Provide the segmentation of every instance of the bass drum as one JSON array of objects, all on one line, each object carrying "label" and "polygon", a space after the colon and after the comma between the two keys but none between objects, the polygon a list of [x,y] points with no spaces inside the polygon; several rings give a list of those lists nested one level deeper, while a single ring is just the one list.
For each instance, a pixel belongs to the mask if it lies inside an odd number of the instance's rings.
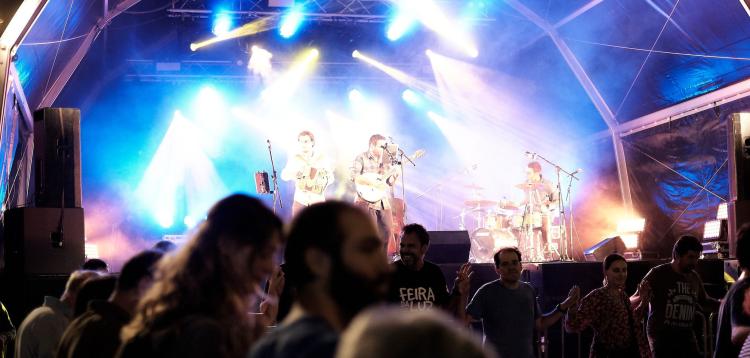
[{"label": "bass drum", "polygon": [[470,256],[470,262],[477,263],[494,263],[493,257],[497,250],[506,247],[517,247],[518,243],[517,239],[513,233],[507,230],[492,230],[481,228],[473,231],[470,237],[471,241]]}]

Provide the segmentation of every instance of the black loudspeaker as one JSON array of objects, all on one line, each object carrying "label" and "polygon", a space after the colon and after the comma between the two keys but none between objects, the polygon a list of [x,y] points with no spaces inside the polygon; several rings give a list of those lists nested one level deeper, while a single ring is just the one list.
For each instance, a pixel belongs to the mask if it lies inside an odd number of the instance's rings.
[{"label": "black loudspeaker", "polygon": [[79,109],[63,108],[43,108],[34,112],[34,203],[36,207],[55,207],[80,208],[82,199],[81,189],[80,140],[80,113]]},{"label": "black loudspeaker", "polygon": [[[4,216],[5,272],[27,275],[54,275],[67,274],[79,268],[84,261],[84,216],[82,208],[15,208],[5,211]],[[60,220],[62,210],[62,226]]]},{"label": "black loudspeaker", "polygon": [[737,229],[746,223],[750,223],[750,113],[735,113],[730,116],[727,123],[728,135],[728,156],[730,196],[727,204],[728,214],[729,243],[730,257],[736,257],[736,237]]},{"label": "black loudspeaker", "polygon": [[470,239],[467,231],[429,231],[430,239],[430,245],[425,257],[426,260],[437,264],[460,263],[464,263],[468,262],[470,246]]},{"label": "black loudspeaker", "polygon": [[728,161],[730,173],[730,186],[731,200],[737,200],[739,201],[750,200],[750,113],[738,113],[731,116],[728,123],[728,131],[729,137],[728,146]]},{"label": "black loudspeaker", "polygon": [[617,253],[622,254],[626,251],[626,247],[623,241],[618,235],[614,237],[605,239],[597,244],[591,247],[584,251],[584,255],[587,261],[603,261],[606,256],[613,253]]}]

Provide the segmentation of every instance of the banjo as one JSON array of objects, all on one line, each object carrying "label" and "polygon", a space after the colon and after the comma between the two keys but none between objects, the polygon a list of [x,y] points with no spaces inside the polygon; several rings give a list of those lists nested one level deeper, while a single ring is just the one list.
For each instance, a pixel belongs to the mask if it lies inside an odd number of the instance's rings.
[{"label": "banjo", "polygon": [[[371,203],[375,203],[386,198],[390,191],[391,186],[386,182],[389,177],[398,175],[397,169],[398,171],[399,166],[394,166],[386,173],[372,172],[362,173],[355,178],[355,185],[358,196],[365,201]],[[410,158],[412,161],[422,157],[425,153],[425,149],[418,149]]]}]

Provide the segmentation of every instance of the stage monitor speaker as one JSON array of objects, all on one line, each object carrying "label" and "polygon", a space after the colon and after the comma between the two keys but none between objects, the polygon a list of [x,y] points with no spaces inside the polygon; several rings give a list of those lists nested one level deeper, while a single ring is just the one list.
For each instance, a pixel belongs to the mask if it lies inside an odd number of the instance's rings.
[{"label": "stage monitor speaker", "polygon": [[[82,208],[11,208],[4,213],[5,272],[27,275],[52,275],[67,274],[79,268],[84,261],[84,216]],[[62,210],[62,226],[60,224]]]},{"label": "stage monitor speaker", "polygon": [[429,261],[437,264],[464,263],[468,262],[470,246],[470,239],[467,231],[429,231],[430,239],[430,245],[425,258]]},{"label": "stage monitor speaker", "polygon": [[626,247],[623,241],[618,235],[614,237],[608,238],[591,247],[584,251],[584,255],[587,261],[603,261],[606,256],[613,253],[617,253],[622,254],[626,251]]},{"label": "stage monitor speaker", "polygon": [[34,112],[34,203],[36,207],[55,207],[78,208],[82,207],[80,148],[80,110],[70,108],[43,108]]}]

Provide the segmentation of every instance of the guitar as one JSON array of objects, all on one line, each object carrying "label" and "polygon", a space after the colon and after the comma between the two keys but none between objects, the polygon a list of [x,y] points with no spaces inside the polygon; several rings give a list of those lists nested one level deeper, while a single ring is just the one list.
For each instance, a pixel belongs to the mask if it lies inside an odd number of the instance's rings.
[{"label": "guitar", "polygon": [[329,177],[327,172],[311,166],[306,166],[303,170],[298,173],[296,183],[297,189],[304,191],[322,195],[330,183]]},{"label": "guitar", "polygon": [[[397,174],[398,166],[394,166],[389,172],[382,174],[375,172],[362,173],[355,178],[355,185],[358,196],[365,201],[371,203],[375,203],[386,198],[389,192],[391,186],[386,182],[387,178]],[[410,158],[412,161],[420,158],[425,154],[425,150],[419,148]]]}]

